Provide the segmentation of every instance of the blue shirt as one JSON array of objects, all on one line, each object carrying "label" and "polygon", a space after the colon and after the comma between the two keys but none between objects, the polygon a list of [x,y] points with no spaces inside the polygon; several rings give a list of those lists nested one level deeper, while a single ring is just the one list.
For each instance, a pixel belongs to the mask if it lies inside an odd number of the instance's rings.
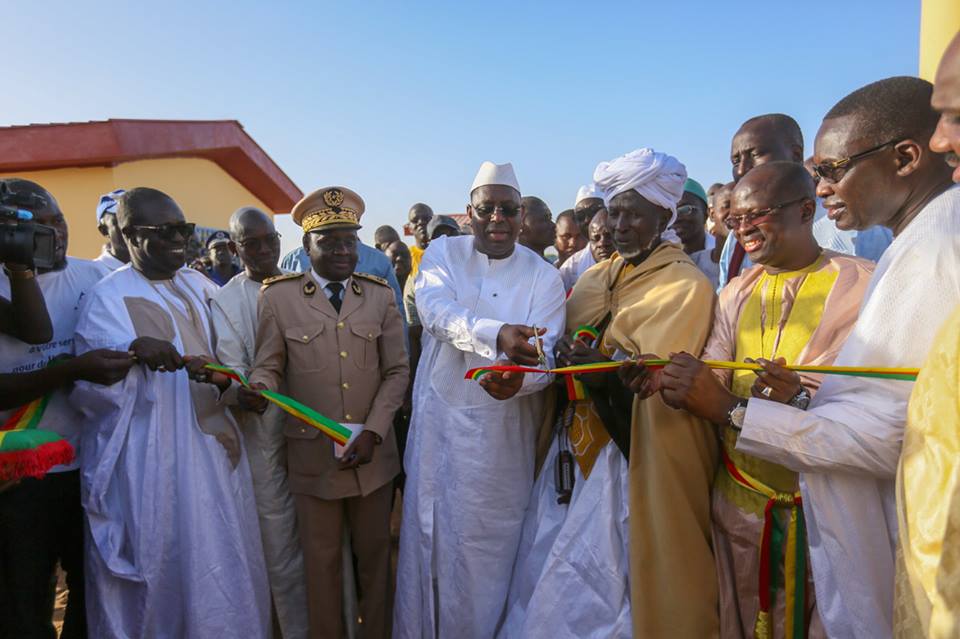
[{"label": "blue shirt", "polygon": [[[392,266],[388,258],[381,252],[358,241],[358,260],[355,271],[376,276],[386,280],[395,293],[398,311],[403,315],[403,303],[402,294]],[[309,256],[302,246],[288,253],[281,262],[281,269],[291,272],[309,272],[311,268]]]}]

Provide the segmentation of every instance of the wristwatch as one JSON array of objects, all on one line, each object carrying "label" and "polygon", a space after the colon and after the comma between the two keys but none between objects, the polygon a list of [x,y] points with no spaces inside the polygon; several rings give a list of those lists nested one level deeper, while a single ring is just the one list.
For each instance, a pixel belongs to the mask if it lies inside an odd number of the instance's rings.
[{"label": "wristwatch", "polygon": [[729,411],[727,415],[727,419],[728,425],[738,432],[742,429],[746,413],[748,400],[744,399],[740,399]]},{"label": "wristwatch", "polygon": [[801,410],[805,410],[808,408],[811,398],[809,391],[805,387],[801,386],[801,388],[795,396],[789,400],[788,404]]}]

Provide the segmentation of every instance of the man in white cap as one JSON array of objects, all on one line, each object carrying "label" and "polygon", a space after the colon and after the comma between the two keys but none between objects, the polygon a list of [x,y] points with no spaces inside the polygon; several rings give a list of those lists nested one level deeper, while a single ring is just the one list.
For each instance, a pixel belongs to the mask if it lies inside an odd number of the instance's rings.
[{"label": "man in white cap", "polygon": [[574,208],[574,217],[581,228],[581,232],[586,236],[588,226],[594,215],[604,207],[603,194],[594,183],[590,183],[579,188],[576,196]]},{"label": "man in white cap", "polygon": [[129,252],[117,221],[116,213],[117,201],[125,192],[122,188],[100,196],[96,211],[98,231],[105,237],[106,241],[99,256],[92,261],[101,269],[103,277],[129,262]]},{"label": "man in white cap", "polygon": [[[711,551],[710,488],[717,462],[717,440],[702,420],[667,407],[658,396],[633,395],[624,383],[644,376],[645,368],[627,363],[617,372],[579,376],[590,396],[570,403],[559,416],[551,456],[566,445],[574,456],[576,478],[568,507],[557,506],[548,491],[542,491],[530,509],[540,520],[533,524],[533,545],[525,546],[531,530],[525,529],[521,551],[534,582],[524,603],[522,574],[513,575],[523,624],[511,627],[510,608],[503,637],[570,636],[623,637],[717,637],[719,633],[717,580]],[[563,337],[557,347],[557,365],[650,357],[645,354],[703,347],[710,330],[714,296],[711,284],[678,244],[664,238],[674,220],[687,175],[684,165],[674,158],[645,147],[597,167],[593,178],[604,194],[607,222],[617,253],[587,271],[577,283],[567,303],[567,334],[577,331],[579,338]],[[553,463],[549,455],[537,487],[550,482]],[[584,336],[581,326],[593,327],[597,337]]]},{"label": "man in white cap", "polygon": [[[553,366],[552,348],[564,327],[564,292],[557,270],[530,250],[517,245],[521,216],[521,194],[512,166],[485,162],[474,180],[466,210],[474,235],[433,239],[423,257],[415,291],[418,312],[423,328],[423,348],[413,396],[413,412],[405,459],[407,469],[393,636],[402,639],[428,637],[492,638],[502,614],[533,480],[535,444],[544,404],[540,391],[549,383],[548,375],[487,374],[479,384],[464,380],[465,371],[503,359],[527,366]],[[541,362],[531,338],[541,335],[545,357]]]}]

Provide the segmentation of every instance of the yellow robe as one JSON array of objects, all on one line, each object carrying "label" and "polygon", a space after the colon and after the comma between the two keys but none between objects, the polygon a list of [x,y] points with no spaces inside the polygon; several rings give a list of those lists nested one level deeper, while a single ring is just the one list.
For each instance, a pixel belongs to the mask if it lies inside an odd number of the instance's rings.
[{"label": "yellow robe", "polygon": [[960,309],[957,309],[941,329],[931,349],[912,392],[897,479],[897,505],[899,528],[899,541],[894,612],[894,630],[897,637],[954,638],[960,636]]},{"label": "yellow robe", "polygon": [[[718,458],[718,445],[712,426],[688,413],[671,409],[657,396],[633,404],[630,462],[630,586],[634,637],[707,639],[719,636],[717,577],[711,548],[710,489]],[[715,294],[709,281],[677,245],[664,243],[642,263],[619,276],[626,263],[617,255],[589,269],[578,281],[568,303],[568,325],[596,324],[610,311],[613,317],[604,341],[633,357],[646,352],[664,356],[682,350],[699,355],[710,331]]]}]

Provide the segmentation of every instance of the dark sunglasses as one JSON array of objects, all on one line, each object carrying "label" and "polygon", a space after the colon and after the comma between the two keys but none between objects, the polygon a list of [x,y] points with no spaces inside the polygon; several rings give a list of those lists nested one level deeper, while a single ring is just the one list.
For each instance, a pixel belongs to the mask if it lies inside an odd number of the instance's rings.
[{"label": "dark sunglasses", "polygon": [[520,212],[520,206],[507,205],[509,206],[498,205],[494,206],[484,205],[473,207],[473,211],[482,219],[490,219],[498,209],[504,217],[509,218],[516,217]]},{"label": "dark sunglasses", "polygon": [[835,184],[841,180],[854,162],[877,152],[889,146],[899,144],[903,139],[896,139],[884,143],[871,148],[859,153],[837,160],[813,165],[814,179],[817,183],[822,179]]},{"label": "dark sunglasses", "polygon": [[189,239],[194,233],[197,224],[184,222],[182,223],[174,223],[159,225],[132,225],[128,228],[136,230],[143,230],[152,232],[162,239],[168,241],[174,241],[179,238]]}]

